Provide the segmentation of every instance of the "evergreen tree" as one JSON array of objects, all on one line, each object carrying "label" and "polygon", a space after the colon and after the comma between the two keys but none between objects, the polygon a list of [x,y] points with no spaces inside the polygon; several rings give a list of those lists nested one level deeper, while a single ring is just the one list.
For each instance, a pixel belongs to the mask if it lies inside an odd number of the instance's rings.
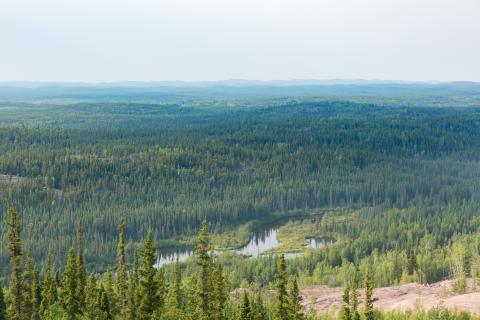
[{"label": "evergreen tree", "polygon": [[246,291],[243,291],[241,300],[239,304],[238,320],[252,320],[252,313],[250,304],[250,300]]},{"label": "evergreen tree", "polygon": [[3,288],[0,285],[0,320],[7,320],[7,313],[5,299]]},{"label": "evergreen tree", "polygon": [[138,289],[139,278],[138,255],[135,250],[133,265],[133,269],[129,277],[128,290],[128,304],[127,317],[129,320],[133,320],[137,319],[138,296],[137,287]]},{"label": "evergreen tree", "polygon": [[416,254],[414,250],[415,249],[411,249],[407,251],[408,253],[408,257],[407,255],[408,262],[407,267],[408,275],[413,275],[417,267]]},{"label": "evergreen tree", "polygon": [[172,295],[174,299],[175,308],[180,309],[182,308],[183,301],[183,297],[181,285],[181,273],[179,260],[178,256],[177,256],[175,264],[173,276],[172,291]]},{"label": "evergreen tree", "polygon": [[40,309],[40,315],[44,316],[47,309],[54,304],[57,300],[57,284],[55,280],[55,273],[53,269],[51,252],[49,251],[46,264],[44,275],[44,280],[43,282]]},{"label": "evergreen tree", "polygon": [[109,295],[103,286],[100,286],[100,288],[98,291],[98,298],[97,302],[98,308],[98,312],[97,319],[100,320],[112,320],[113,318],[112,312],[109,300]]},{"label": "evergreen tree", "polygon": [[83,310],[85,303],[84,304],[85,298],[85,291],[84,293],[86,282],[86,271],[84,255],[84,235],[83,222],[79,221],[77,225],[76,231],[77,249],[76,263],[77,279],[77,297],[79,310]]},{"label": "evergreen tree", "polygon": [[35,267],[33,271],[32,292],[31,296],[32,298],[32,309],[31,320],[39,320],[40,318],[40,313],[41,293],[41,289],[38,270]]},{"label": "evergreen tree", "polygon": [[372,297],[373,293],[373,289],[369,274],[367,273],[365,277],[365,298],[364,315],[364,319],[367,320],[373,320],[374,318],[373,299]]},{"label": "evergreen tree", "polygon": [[97,281],[94,275],[90,274],[87,280],[85,288],[85,310],[84,314],[87,319],[96,319],[98,316],[98,298]]},{"label": "evergreen tree", "polygon": [[286,264],[285,259],[283,253],[278,260],[278,266],[276,282],[276,288],[277,292],[276,297],[276,307],[275,311],[276,315],[276,319],[281,320],[288,320],[288,304],[287,285],[287,281]]},{"label": "evergreen tree", "polygon": [[7,211],[7,218],[5,222],[8,228],[7,234],[8,244],[8,250],[10,257],[11,270],[10,283],[10,306],[8,310],[9,319],[14,320],[23,320],[24,291],[22,281],[21,254],[22,256],[20,230],[20,219],[14,209],[10,208]]},{"label": "evergreen tree", "polygon": [[165,282],[165,277],[164,270],[163,268],[159,268],[156,272],[155,277],[155,282],[157,286],[157,300],[155,312],[157,318],[162,316],[160,314],[164,306],[164,302],[166,293]]},{"label": "evergreen tree", "polygon": [[223,272],[220,263],[217,263],[213,275],[211,299],[211,316],[212,320],[219,320],[224,319],[224,312],[226,300],[227,298],[225,292]]},{"label": "evergreen tree", "polygon": [[199,275],[197,285],[197,292],[199,303],[200,320],[205,320],[210,318],[210,303],[211,281],[211,258],[209,254],[210,245],[209,247],[208,227],[207,223],[204,219],[199,234],[197,238],[195,255],[196,259],[196,263],[199,267]]},{"label": "evergreen tree", "polygon": [[350,286],[346,283],[345,283],[343,296],[342,297],[341,317],[342,320],[351,320],[352,318],[350,307]]},{"label": "evergreen tree", "polygon": [[257,294],[256,292],[255,298],[252,302],[252,320],[266,320],[268,319],[267,312],[262,297],[261,290],[257,288]]},{"label": "evergreen tree", "polygon": [[360,320],[360,314],[358,310],[359,303],[358,282],[358,274],[356,270],[353,275],[351,290],[351,308],[350,313],[352,320]]},{"label": "evergreen tree", "polygon": [[114,290],[114,283],[112,269],[109,267],[104,275],[103,282],[103,288],[107,297],[109,305],[110,311],[114,313],[116,309],[116,298]]},{"label": "evergreen tree", "polygon": [[155,259],[155,255],[153,241],[153,232],[150,231],[147,236],[144,243],[144,249],[142,255],[142,264],[139,271],[140,275],[139,284],[139,304],[137,314],[137,318],[141,320],[146,320],[150,319],[157,308],[159,304],[158,289],[158,285],[156,282],[156,270],[154,267]]},{"label": "evergreen tree", "polygon": [[76,258],[74,248],[72,246],[68,253],[66,266],[63,277],[63,282],[61,292],[61,302],[66,314],[67,320],[75,320],[79,312],[79,300],[77,295],[78,291],[78,276]]},{"label": "evergreen tree", "polygon": [[24,300],[22,311],[24,319],[31,319],[33,311],[33,298],[34,284],[33,286],[34,278],[34,270],[33,261],[29,256],[25,264],[22,280],[24,289],[24,293],[23,302]]},{"label": "evergreen tree", "polygon": [[126,266],[125,243],[125,220],[126,219],[122,218],[118,227],[119,237],[117,249],[118,267],[116,277],[116,287],[118,303],[118,307],[120,319],[127,319],[128,305],[128,298],[127,296],[128,292],[127,273]]},{"label": "evergreen tree", "polygon": [[292,281],[291,286],[289,291],[288,302],[289,315],[289,319],[294,320],[300,320],[304,319],[303,308],[301,304],[301,297],[299,293],[299,291],[298,284],[296,279],[295,277]]}]

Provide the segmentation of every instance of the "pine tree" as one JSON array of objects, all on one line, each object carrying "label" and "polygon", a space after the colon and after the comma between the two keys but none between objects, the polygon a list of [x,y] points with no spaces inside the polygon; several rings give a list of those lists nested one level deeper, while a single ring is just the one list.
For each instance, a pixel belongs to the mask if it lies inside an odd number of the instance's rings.
[{"label": "pine tree", "polygon": [[116,278],[116,287],[118,303],[119,317],[121,319],[127,319],[128,300],[127,296],[128,290],[127,275],[126,265],[125,244],[125,220],[126,219],[122,218],[118,227],[119,237],[117,249],[118,266]]},{"label": "pine tree", "polygon": [[342,320],[351,320],[352,318],[350,307],[350,286],[346,283],[345,283],[343,296],[342,297],[341,317]]},{"label": "pine tree", "polygon": [[210,303],[211,281],[211,258],[209,254],[209,248],[208,226],[206,221],[203,221],[199,234],[197,238],[195,255],[196,259],[196,263],[199,267],[199,275],[197,285],[197,292],[199,303],[199,311],[201,320],[205,320],[210,318]]},{"label": "pine tree", "polygon": [[51,252],[49,251],[47,258],[46,268],[45,269],[43,285],[42,292],[42,298],[40,306],[40,315],[44,316],[48,308],[54,304],[57,300],[57,284],[55,280],[55,273],[53,269]]},{"label": "pine tree", "polygon": [[7,218],[5,222],[8,228],[7,236],[8,242],[8,250],[10,257],[11,268],[10,285],[10,306],[8,310],[9,319],[14,320],[23,320],[24,316],[23,310],[24,300],[24,291],[22,281],[21,254],[22,256],[21,243],[20,219],[14,209],[10,208],[7,211]]},{"label": "pine tree", "polygon": [[373,293],[373,289],[369,275],[368,276],[368,272],[365,277],[365,298],[364,315],[364,319],[367,320],[373,320],[374,318],[373,300],[372,297]]},{"label": "pine tree", "polygon": [[278,260],[278,266],[276,282],[276,288],[277,292],[276,301],[277,299],[275,313],[276,311],[276,319],[281,320],[288,320],[288,306],[287,285],[287,281],[286,264],[285,259],[283,253]]},{"label": "pine tree", "polygon": [[356,270],[353,275],[352,283],[351,288],[351,308],[350,312],[352,320],[360,320],[360,314],[358,310],[359,303],[358,282],[358,274]]},{"label": "pine tree", "polygon": [[139,288],[139,303],[137,317],[141,320],[150,320],[158,305],[159,305],[158,288],[156,281],[156,270],[154,267],[155,259],[155,255],[153,241],[153,234],[150,230],[144,243],[144,249],[142,255],[142,264],[139,273],[140,273]]},{"label": "pine tree", "polygon": [[63,278],[63,282],[61,292],[61,299],[62,305],[66,313],[67,320],[75,320],[79,312],[79,301],[77,295],[78,291],[77,286],[78,280],[78,276],[75,252],[72,246],[68,253],[66,265]]},{"label": "pine tree", "polygon": [[2,287],[0,285],[0,320],[7,320],[7,314],[4,292]]},{"label": "pine tree", "polygon": [[294,320],[300,320],[304,319],[303,308],[301,304],[301,297],[299,293],[298,283],[297,282],[296,278],[294,278],[291,284],[288,299],[289,319]]},{"label": "pine tree", "polygon": [[85,305],[84,300],[85,302],[85,291],[84,293],[86,282],[86,271],[84,255],[84,237],[83,222],[79,221],[77,225],[76,233],[77,247],[76,265],[77,277],[77,294],[78,306],[80,310],[83,310]]},{"label": "pine tree", "polygon": [[226,297],[224,283],[223,273],[221,265],[218,262],[215,269],[213,275],[211,299],[211,316],[212,320],[219,320],[224,319],[224,312],[226,300]]},{"label": "pine tree", "polygon": [[238,320],[252,320],[252,313],[250,304],[250,300],[246,291],[243,291],[241,300],[239,304]]}]

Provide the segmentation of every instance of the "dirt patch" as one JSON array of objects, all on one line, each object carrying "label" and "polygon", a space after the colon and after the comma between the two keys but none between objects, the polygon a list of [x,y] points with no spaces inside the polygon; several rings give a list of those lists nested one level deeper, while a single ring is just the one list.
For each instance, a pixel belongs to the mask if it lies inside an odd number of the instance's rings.
[{"label": "dirt patch", "polygon": [[[423,285],[414,283],[397,286],[378,288],[374,289],[373,295],[375,308],[381,309],[386,311],[395,310],[399,310],[404,311],[418,307],[428,309],[439,306],[480,314],[480,290],[475,284],[473,280],[469,278],[468,283],[469,292],[460,295],[453,293],[452,288],[453,280],[448,280],[428,285]],[[315,310],[320,313],[337,312],[340,308],[342,301],[343,288],[331,288],[324,286],[313,286],[300,291],[306,311],[312,307],[312,301]],[[360,296],[360,303],[364,302],[364,295],[363,290],[359,290]]]}]

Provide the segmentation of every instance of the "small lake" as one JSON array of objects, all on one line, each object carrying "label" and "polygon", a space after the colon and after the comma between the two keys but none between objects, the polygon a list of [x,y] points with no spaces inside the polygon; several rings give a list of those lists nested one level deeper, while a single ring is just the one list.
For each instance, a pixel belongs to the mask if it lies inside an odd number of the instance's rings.
[{"label": "small lake", "polygon": [[[246,245],[236,251],[237,254],[247,257],[251,257],[255,258],[261,256],[266,251],[278,247],[280,244],[277,235],[278,230],[281,225],[277,224],[262,228],[254,232],[253,236]],[[156,265],[158,267],[167,264],[174,263],[178,257],[179,261],[182,262],[186,261],[189,257],[193,256],[194,252],[193,249],[165,248],[160,249],[160,250]],[[333,239],[329,238],[308,238],[307,248],[320,249],[324,248],[333,243]],[[304,253],[285,253],[284,255],[286,259],[290,259],[302,256]]]}]

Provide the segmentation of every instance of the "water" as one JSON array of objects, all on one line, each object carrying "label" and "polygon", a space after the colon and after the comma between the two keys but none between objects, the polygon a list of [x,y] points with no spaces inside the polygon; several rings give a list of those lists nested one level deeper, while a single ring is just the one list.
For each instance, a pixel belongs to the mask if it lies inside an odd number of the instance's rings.
[{"label": "water", "polygon": [[185,262],[189,257],[193,256],[194,252],[192,249],[167,248],[162,248],[157,259],[156,266],[157,267],[168,264],[176,262],[177,256],[179,260],[181,262]]},{"label": "water", "polygon": [[277,237],[278,228],[263,230],[260,232],[255,233],[251,240],[242,248],[236,251],[237,253],[241,255],[253,257],[257,257],[267,250],[272,249],[280,245],[280,243]]},{"label": "water", "polygon": [[[256,258],[262,255],[266,251],[278,247],[280,243],[277,237],[278,230],[280,226],[278,225],[274,225],[256,231],[248,243],[244,246],[236,251],[236,253],[243,256]],[[185,261],[194,254],[193,249],[187,249],[171,248],[169,249],[161,249],[156,265],[158,267],[167,264],[175,262],[178,256],[180,263]],[[333,243],[333,239],[329,238],[307,238],[308,242],[307,247],[317,249],[322,249]],[[299,257],[303,255],[303,253],[295,253],[285,253],[284,255],[286,259],[291,259]]]},{"label": "water", "polygon": [[321,238],[307,238],[308,242],[307,247],[315,249],[322,249],[327,247],[333,243],[334,242],[332,238],[323,237]]}]

